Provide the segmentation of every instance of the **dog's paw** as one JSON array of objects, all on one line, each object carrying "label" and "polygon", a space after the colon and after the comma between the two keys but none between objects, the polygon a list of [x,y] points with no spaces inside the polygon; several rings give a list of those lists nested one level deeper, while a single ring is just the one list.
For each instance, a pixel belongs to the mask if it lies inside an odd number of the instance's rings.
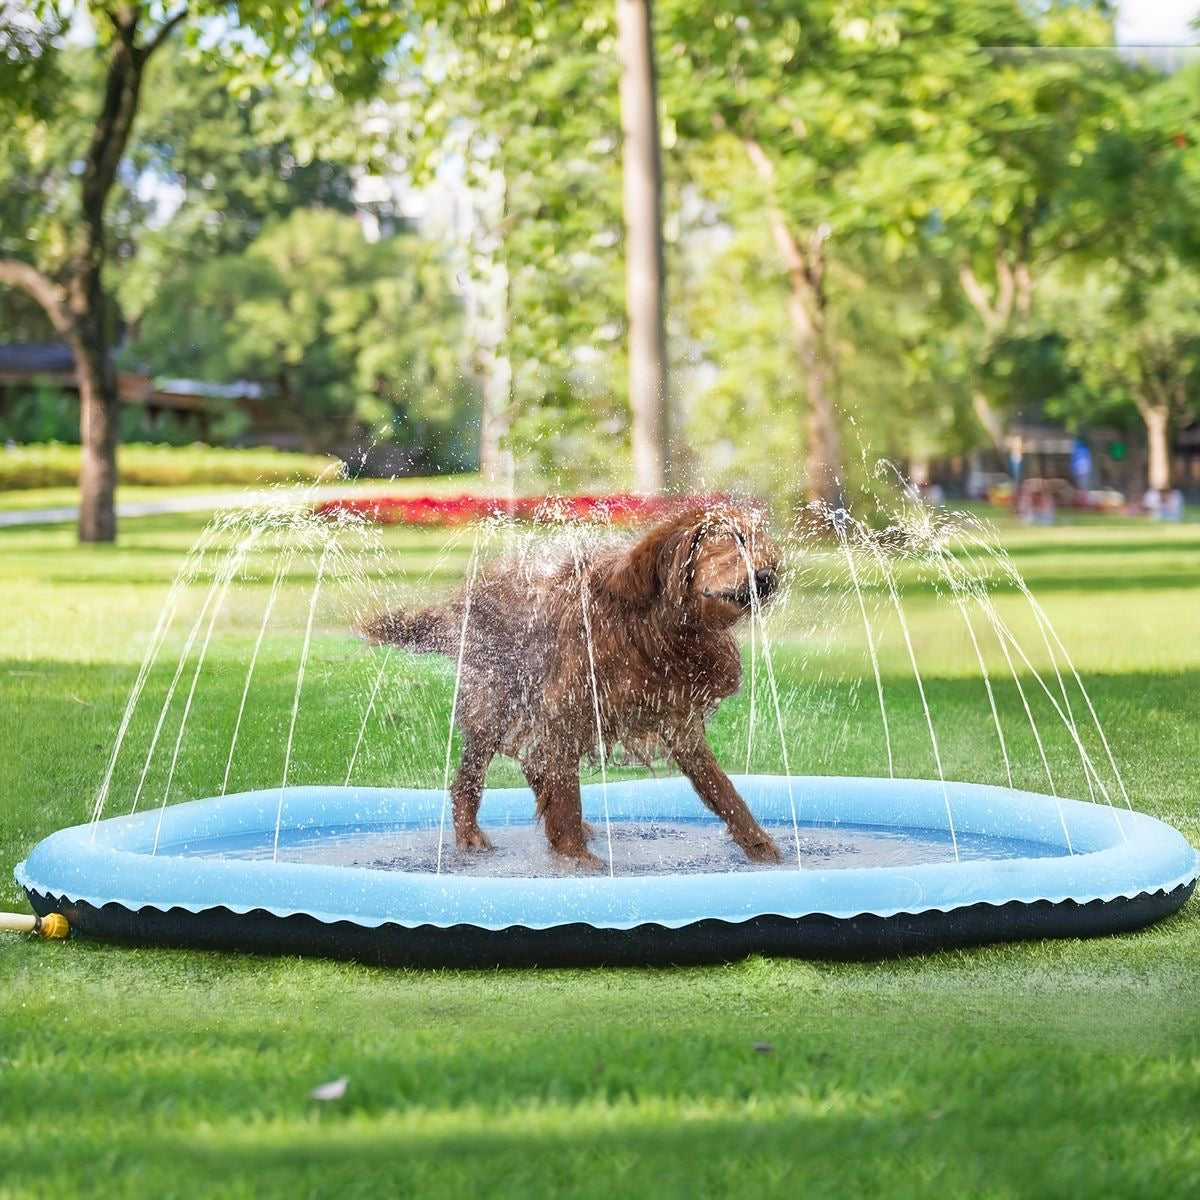
[{"label": "dog's paw", "polygon": [[471,851],[475,852],[493,850],[493,845],[490,840],[477,825],[476,826],[456,836],[456,845],[459,850]]},{"label": "dog's paw", "polygon": [[763,831],[759,835],[740,844],[747,858],[752,862],[768,864],[777,864],[783,861],[782,854],[772,839]]},{"label": "dog's paw", "polygon": [[563,865],[579,873],[596,873],[607,872],[609,866],[602,860],[582,845],[576,848],[555,848],[555,854]]}]

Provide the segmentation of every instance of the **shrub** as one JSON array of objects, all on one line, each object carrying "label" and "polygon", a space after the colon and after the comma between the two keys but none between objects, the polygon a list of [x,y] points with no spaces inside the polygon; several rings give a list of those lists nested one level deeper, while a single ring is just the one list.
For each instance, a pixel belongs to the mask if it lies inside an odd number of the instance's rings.
[{"label": "shrub", "polygon": [[[305,482],[335,471],[339,461],[331,457],[285,452],[269,448],[220,448],[197,444],[181,447],[129,443],[118,448],[118,465],[122,484],[164,486],[271,483],[291,480]],[[34,488],[76,486],[79,479],[81,452],[78,446],[48,443],[0,449],[0,490],[21,490]]]}]

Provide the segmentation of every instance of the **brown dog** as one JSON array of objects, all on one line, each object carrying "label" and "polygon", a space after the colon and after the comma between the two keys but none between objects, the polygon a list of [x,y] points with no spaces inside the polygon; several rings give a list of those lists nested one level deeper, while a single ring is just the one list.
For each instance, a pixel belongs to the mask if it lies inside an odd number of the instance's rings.
[{"label": "brown dog", "polygon": [[620,746],[645,762],[657,751],[671,757],[692,783],[703,803],[725,821],[734,840],[753,861],[779,861],[779,851],[745,805],[705,741],[705,721],[722,699],[738,690],[742,663],[730,628],[778,586],[779,553],[754,513],[731,505],[690,511],[655,527],[631,545],[570,552],[548,561],[526,557],[492,562],[443,605],[409,614],[393,611],[370,620],[363,632],[374,641],[462,660],[456,720],[464,738],[463,756],[451,790],[457,847],[473,851],[491,848],[477,821],[487,767],[497,752],[517,758],[534,793],[552,850],[590,868],[602,865],[586,846],[587,828],[582,820],[579,773],[582,758]]}]

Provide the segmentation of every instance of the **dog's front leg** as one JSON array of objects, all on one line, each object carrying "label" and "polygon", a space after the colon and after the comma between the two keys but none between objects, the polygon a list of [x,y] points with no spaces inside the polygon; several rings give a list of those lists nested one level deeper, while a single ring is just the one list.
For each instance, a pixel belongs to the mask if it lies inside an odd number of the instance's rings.
[{"label": "dog's front leg", "polygon": [[524,771],[536,798],[538,815],[544,822],[546,832],[552,851],[585,869],[600,870],[605,864],[588,849],[586,841],[587,827],[583,821],[578,760],[570,761],[565,758],[548,763],[522,763]]},{"label": "dog's front leg", "polygon": [[704,804],[725,822],[734,840],[752,862],[780,862],[781,854],[773,841],[757,822],[725,773],[703,736],[691,736],[683,739],[673,747],[672,754],[680,768],[690,781]]}]

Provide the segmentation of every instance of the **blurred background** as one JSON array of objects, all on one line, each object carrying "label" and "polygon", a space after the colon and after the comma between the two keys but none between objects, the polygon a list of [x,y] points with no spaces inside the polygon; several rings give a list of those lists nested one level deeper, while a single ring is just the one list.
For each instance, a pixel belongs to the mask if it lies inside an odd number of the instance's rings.
[{"label": "blurred background", "polygon": [[991,501],[1038,523],[1086,509],[1181,520],[1200,494],[1200,70],[1191,0],[1112,4],[989,0],[763,0],[759,3],[446,3],[315,0],[305,3],[0,3],[0,442],[0,485],[15,510],[82,496],[82,539],[111,539],[115,487],[195,487],[314,475],[340,459],[355,477],[455,476],[461,489],[577,492],[746,489],[782,502],[847,500],[886,460],[927,499]]}]

